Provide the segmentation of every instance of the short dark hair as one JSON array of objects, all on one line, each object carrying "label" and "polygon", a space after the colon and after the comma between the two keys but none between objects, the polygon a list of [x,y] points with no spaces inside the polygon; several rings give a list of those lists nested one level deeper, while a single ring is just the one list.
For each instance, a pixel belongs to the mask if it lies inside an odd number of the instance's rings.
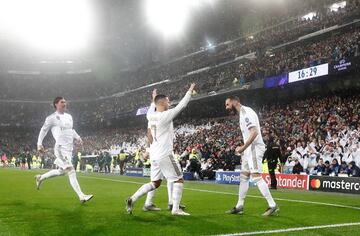
[{"label": "short dark hair", "polygon": [[56,109],[56,104],[61,100],[65,98],[63,97],[59,97],[61,96],[57,97],[56,97],[53,102],[54,109],[55,107]]},{"label": "short dark hair", "polygon": [[166,97],[168,96],[161,94],[160,94],[156,95],[156,97],[154,99],[154,103],[157,104],[158,104],[160,100],[168,98]]},{"label": "short dark hair", "polygon": [[233,101],[235,101],[240,102],[240,98],[236,96],[230,96],[226,98]]}]

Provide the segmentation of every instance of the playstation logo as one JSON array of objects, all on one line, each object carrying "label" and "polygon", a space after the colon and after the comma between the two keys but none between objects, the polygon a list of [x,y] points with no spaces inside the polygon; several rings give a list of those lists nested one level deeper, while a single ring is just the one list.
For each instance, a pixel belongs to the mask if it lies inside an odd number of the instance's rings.
[{"label": "playstation logo", "polygon": [[220,174],[216,174],[216,181],[221,181],[221,175]]}]

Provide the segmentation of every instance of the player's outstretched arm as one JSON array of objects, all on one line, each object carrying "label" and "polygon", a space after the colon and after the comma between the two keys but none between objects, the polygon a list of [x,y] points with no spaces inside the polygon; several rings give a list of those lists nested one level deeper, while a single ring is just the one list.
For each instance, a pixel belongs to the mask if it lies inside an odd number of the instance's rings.
[{"label": "player's outstretched arm", "polygon": [[189,88],[186,94],[178,104],[176,107],[165,112],[165,115],[164,120],[166,121],[170,121],[174,119],[187,105],[189,102],[191,98],[192,93],[196,84],[194,83],[192,83]]}]

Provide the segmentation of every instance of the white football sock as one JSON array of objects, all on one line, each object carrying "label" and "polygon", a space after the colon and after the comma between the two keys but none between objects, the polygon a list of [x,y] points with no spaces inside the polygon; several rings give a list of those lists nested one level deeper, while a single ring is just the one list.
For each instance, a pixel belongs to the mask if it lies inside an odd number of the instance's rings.
[{"label": "white football sock", "polygon": [[154,191],[151,191],[147,193],[147,197],[145,203],[146,206],[151,206],[153,203],[153,201],[152,201],[155,195],[156,191],[157,190],[152,190]]},{"label": "white football sock", "polygon": [[167,184],[168,198],[168,204],[171,205],[173,204],[172,195],[173,191],[173,187],[174,183],[173,182],[169,182],[168,180]]},{"label": "white football sock", "polygon": [[42,181],[49,178],[62,175],[64,174],[64,172],[58,169],[54,169],[52,170],[51,170],[47,172],[42,175],[41,174],[40,181]]},{"label": "white football sock", "polygon": [[68,172],[69,180],[72,187],[74,191],[75,191],[79,198],[82,198],[84,195],[84,193],[82,192],[77,179],[75,170],[72,170]]},{"label": "white football sock", "polygon": [[155,189],[155,187],[153,183],[151,182],[146,184],[145,184],[140,187],[134,194],[131,198],[133,202],[135,202],[142,196]]},{"label": "white football sock", "polygon": [[256,184],[257,184],[258,188],[263,196],[264,196],[268,203],[269,207],[275,207],[276,205],[276,204],[273,199],[268,187],[266,183],[262,178],[263,177],[258,177],[253,179]]},{"label": "white football sock", "polygon": [[179,205],[181,201],[183,190],[183,183],[174,183],[173,186],[173,197],[172,195],[173,202],[173,206],[172,211],[174,212],[178,210],[179,210]]},{"label": "white football sock", "polygon": [[239,196],[238,203],[237,202],[236,208],[240,208],[244,206],[244,201],[248,191],[249,187],[249,177],[244,175],[241,175],[240,178],[239,192]]}]

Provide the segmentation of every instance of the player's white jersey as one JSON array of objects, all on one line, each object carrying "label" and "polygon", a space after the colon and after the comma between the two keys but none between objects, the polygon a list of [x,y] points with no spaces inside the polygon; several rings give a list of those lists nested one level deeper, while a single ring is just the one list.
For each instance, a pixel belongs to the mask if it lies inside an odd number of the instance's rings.
[{"label": "player's white jersey", "polygon": [[257,136],[254,140],[252,144],[257,146],[258,145],[265,146],[262,136],[260,126],[259,120],[257,115],[253,109],[249,107],[241,105],[240,111],[239,118],[240,127],[244,141],[245,144],[250,135],[250,131],[249,128],[254,127],[256,127],[258,135]]},{"label": "player's white jersey", "polygon": [[173,150],[174,131],[173,126],[173,120],[187,105],[191,98],[191,92],[187,92],[183,99],[179,103],[175,108],[166,111],[160,112],[155,111],[155,105],[156,104],[152,103],[147,114],[148,123],[148,127],[151,129],[151,133],[153,138],[153,142],[150,146],[150,156],[151,160],[158,160],[168,156],[172,154]]},{"label": "player's white jersey", "polygon": [[43,125],[39,134],[37,145],[42,145],[43,140],[47,134],[50,129],[51,129],[52,134],[56,142],[55,144],[56,146],[60,145],[65,146],[72,146],[74,138],[79,139],[80,137],[73,128],[73,120],[71,115],[67,113],[61,114],[57,112],[55,112],[46,118],[44,125]]}]

